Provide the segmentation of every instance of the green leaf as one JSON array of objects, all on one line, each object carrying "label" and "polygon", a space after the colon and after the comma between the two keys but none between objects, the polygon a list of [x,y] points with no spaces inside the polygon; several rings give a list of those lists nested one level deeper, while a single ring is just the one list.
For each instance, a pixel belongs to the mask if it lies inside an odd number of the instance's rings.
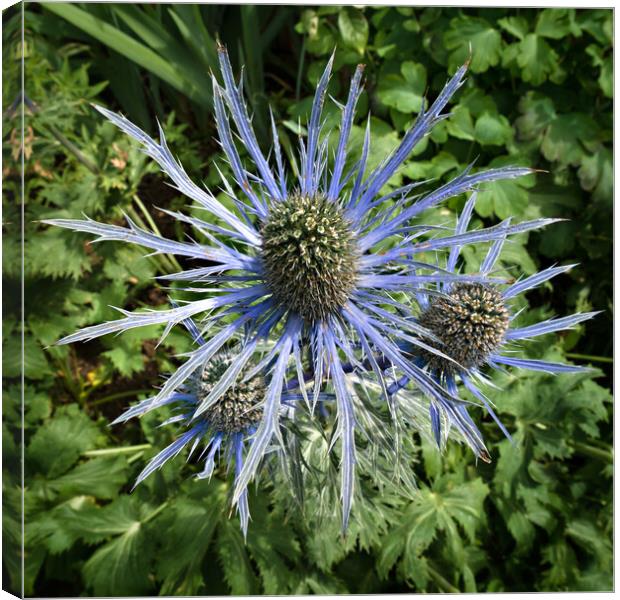
[{"label": "green leaf", "polygon": [[87,586],[96,595],[102,596],[127,595],[145,595],[154,587],[148,575],[154,548],[150,538],[145,531],[144,522],[148,519],[145,506],[141,506],[137,496],[134,501],[125,495],[105,508],[96,510],[99,514],[94,524],[98,535],[106,533],[116,534],[116,537],[99,548],[95,552],[83,566],[83,574]]},{"label": "green leaf", "polygon": [[84,494],[94,495],[99,498],[110,499],[116,496],[121,488],[128,480],[127,463],[124,458],[99,457],[80,464],[72,470],[58,478],[46,482],[46,487],[56,491],[64,496]]},{"label": "green leaf", "polygon": [[22,345],[20,337],[16,335],[11,335],[3,344],[3,352],[2,361],[3,373],[5,377],[19,377],[22,372],[22,365],[25,377],[35,380],[40,380],[48,378],[52,375],[46,356],[41,346],[32,335],[27,334],[24,339],[24,349],[23,366],[22,363]]},{"label": "green leaf", "polygon": [[44,6],[46,9],[60,16],[112,49],[153,73],[182,93],[207,106],[211,106],[211,97],[207,96],[202,87],[197,87],[195,82],[183,76],[183,70],[175,68],[174,64],[139,42],[119,29],[111,25],[74,5],[63,3],[56,3]]},{"label": "green leaf", "polygon": [[513,506],[507,509],[503,514],[508,530],[515,540],[518,548],[520,552],[525,552],[531,548],[536,536],[536,530],[532,523],[527,518],[525,514],[518,509],[521,507]]},{"label": "green leaf", "polygon": [[421,555],[436,538],[440,530],[445,534],[442,543],[446,543],[450,546],[453,559],[460,560],[464,565],[465,557],[459,526],[464,531],[468,539],[473,542],[478,528],[484,523],[483,503],[489,491],[487,486],[479,479],[466,482],[459,481],[458,476],[448,475],[439,477],[434,481],[432,487],[420,489],[410,504],[404,510],[397,526],[391,529],[383,543],[377,567],[380,575],[385,576],[402,554],[403,567],[410,577],[414,567],[422,570],[420,584],[426,579],[425,571],[426,567]]},{"label": "green leaf", "polygon": [[422,64],[411,61],[406,61],[401,64],[401,73],[406,81],[411,85],[412,89],[420,95],[423,95],[427,84],[427,79],[426,68]]},{"label": "green leaf", "polygon": [[[380,120],[373,117],[371,120],[371,133],[372,143],[369,152],[366,168],[367,175],[384,160],[387,155],[395,149],[399,141],[398,135],[391,126]],[[361,147],[363,143],[365,132],[365,127],[355,126],[352,127],[350,143],[351,147]],[[402,178],[401,173],[397,173],[389,179],[388,185],[399,185]]]},{"label": "green leaf", "polygon": [[533,33],[529,33],[525,37],[518,45],[518,52],[516,58],[517,63],[522,70],[522,77],[524,81],[536,86],[541,84],[549,78],[556,83],[562,81],[564,74],[559,65],[559,59],[557,54],[549,45],[545,39]]},{"label": "green leaf", "polygon": [[566,589],[579,575],[579,570],[574,550],[571,547],[565,540],[560,540],[542,548],[543,564],[549,564],[550,568],[545,573],[545,585],[550,589]]},{"label": "green leaf", "polygon": [[418,113],[422,107],[424,89],[426,84],[426,75],[424,67],[415,63],[409,61],[401,64],[401,70],[402,76],[393,74],[389,74],[382,77],[377,90],[377,96],[383,104],[394,108],[403,113]]},{"label": "green leaf", "polygon": [[527,20],[522,17],[511,16],[498,19],[497,23],[500,27],[512,35],[522,41],[529,30],[529,25]]},{"label": "green leaf", "polygon": [[[185,80],[188,92],[196,97],[200,97],[207,107],[211,105],[211,93],[210,86],[201,86],[201,75],[206,68],[214,70],[218,64],[214,40],[208,35],[203,37],[203,29],[198,34],[204,54],[188,43],[179,43],[178,35],[174,35],[166,29],[158,19],[151,16],[147,11],[141,10],[138,6],[117,4],[111,7],[113,14],[119,18],[138,36],[160,56],[164,56],[170,65],[183,64],[183,71],[178,75]],[[181,34],[185,34],[186,39],[191,38],[180,18],[174,18],[175,12],[170,11]],[[107,36],[105,40],[109,43]]]},{"label": "green leaf", "polygon": [[289,592],[296,584],[297,576],[293,576],[288,565],[290,561],[295,561],[296,557],[300,556],[300,547],[299,542],[290,527],[276,511],[268,512],[267,504],[264,498],[257,497],[251,507],[253,518],[253,525],[248,531],[247,544],[253,558],[257,565],[263,585],[265,594],[281,594]]},{"label": "green leaf", "polygon": [[343,41],[346,46],[355,50],[360,54],[363,54],[367,45],[369,32],[368,23],[362,11],[356,8],[350,7],[344,7],[339,11],[338,18],[338,27]]},{"label": "green leaf", "polygon": [[340,538],[338,534],[328,527],[320,527],[310,533],[307,540],[308,551],[314,563],[324,572],[328,572],[332,569],[333,565],[342,560],[347,553],[347,549]]},{"label": "green leaf", "polygon": [[332,52],[336,44],[336,37],[330,28],[322,21],[320,21],[314,35],[312,28],[309,33],[307,43],[307,48],[310,53],[317,56],[321,56]]},{"label": "green leaf", "polygon": [[[44,392],[39,391],[34,387],[30,385],[25,385],[23,394],[25,414],[24,416],[25,426],[38,426],[42,420],[46,419],[50,416],[52,407],[49,396]],[[5,423],[9,423],[12,425],[21,425],[21,417],[22,395],[21,385],[13,385],[9,387],[6,385],[2,395],[2,415]]]},{"label": "green leaf", "polygon": [[612,203],[613,187],[613,158],[611,150],[602,147],[599,151],[593,155],[585,156],[582,160],[581,165],[578,171],[579,180],[583,189],[592,192],[593,199],[606,202],[610,207]]},{"label": "green leaf", "polygon": [[[102,356],[109,358],[116,369],[124,376],[130,376],[135,373],[140,372],[144,369],[147,358],[144,348],[147,341],[151,340],[154,344],[158,340],[161,330],[160,326],[149,326],[128,331],[124,333],[122,337],[113,338],[105,342],[113,348],[102,353]],[[168,345],[168,339],[165,344]]]},{"label": "green leaf", "polygon": [[517,495],[522,499],[526,514],[529,521],[551,533],[557,524],[557,520],[553,514],[553,509],[557,509],[561,502],[558,497],[547,488],[543,486],[530,487],[523,485],[517,485]]},{"label": "green leaf", "polygon": [[488,217],[493,214],[497,215],[500,219],[505,219],[509,217],[520,217],[524,214],[528,204],[528,194],[526,190],[514,180],[502,180],[486,183],[478,194],[475,210],[481,217]]},{"label": "green leaf", "polygon": [[448,139],[448,134],[446,125],[446,121],[441,121],[433,127],[429,136],[428,137],[429,139],[438,144],[444,144]]},{"label": "green leaf", "polygon": [[471,45],[471,69],[475,74],[487,71],[490,67],[495,66],[499,63],[501,56],[501,46],[502,42],[500,33],[486,20],[482,18],[466,16],[461,16],[451,20],[449,28],[444,36],[444,42],[447,49],[452,51],[449,57],[449,68],[452,73],[469,58]]},{"label": "green leaf", "polygon": [[49,510],[41,512],[27,521],[25,530],[27,547],[45,547],[51,554],[60,554],[69,550],[84,534],[92,525],[90,518],[94,503],[94,498],[90,496],[76,496],[57,505]]},{"label": "green leaf", "polygon": [[139,372],[144,368],[144,358],[140,352],[136,352],[135,348],[130,347],[128,344],[119,343],[119,340],[116,340],[116,347],[101,354],[110,359],[112,363],[121,375],[128,377],[134,373]]},{"label": "green leaf", "polygon": [[315,10],[305,9],[301,14],[301,18],[299,22],[295,25],[295,32],[302,34],[304,33],[312,36],[316,35],[318,29],[319,21],[319,17]]},{"label": "green leaf", "polygon": [[580,29],[574,24],[574,10],[570,9],[563,9],[554,8],[550,9],[545,9],[539,12],[536,23],[535,29],[535,33],[540,36],[558,40],[571,34],[578,36],[581,35]]},{"label": "green leaf", "polygon": [[[68,276],[75,280],[79,279],[85,272],[90,271],[91,267],[89,256],[84,247],[84,240],[72,232],[51,227],[37,234],[36,244],[27,244],[26,253],[30,269],[39,274],[55,278]],[[63,257],[62,261],[58,260],[59,255]]]},{"label": "green leaf", "polygon": [[427,558],[418,554],[413,551],[408,551],[404,555],[398,570],[404,580],[413,584],[420,589],[427,589],[429,583],[430,577]]},{"label": "green leaf", "polygon": [[127,514],[129,504],[132,500],[127,496],[122,496],[116,501],[102,508],[96,506],[93,496],[76,496],[44,512],[40,512],[36,519],[29,521],[26,530],[27,545],[37,545],[44,543],[51,553],[58,554],[67,550],[80,538],[88,544],[97,544],[112,536],[121,534],[132,525],[133,521]]},{"label": "green leaf", "polygon": [[257,593],[258,583],[253,571],[245,542],[236,522],[224,520],[219,529],[217,548],[218,557],[224,578],[230,589],[231,595],[251,595]]},{"label": "green leaf", "polygon": [[212,67],[217,64],[218,60],[215,41],[206,27],[201,14],[199,5],[177,5],[169,8],[168,12],[174,21],[182,36],[185,43],[192,47],[195,55],[202,61],[205,68]]},{"label": "green leaf", "polygon": [[520,271],[525,275],[532,275],[538,270],[536,264],[525,247],[517,242],[513,242],[512,244],[506,244],[502,250],[500,259],[502,264],[511,265],[517,265]]},{"label": "green leaf", "polygon": [[53,418],[48,421],[36,431],[29,444],[27,451],[27,459],[49,477],[55,477],[67,471],[78,459],[82,452],[97,447],[100,443],[102,436],[97,426],[83,413],[79,409],[77,405],[71,404],[57,410]]},{"label": "green leaf", "polygon": [[451,111],[451,115],[447,122],[447,130],[450,135],[459,139],[471,141],[475,141],[475,133],[474,124],[469,109],[459,104]]},{"label": "green leaf", "polygon": [[[202,565],[205,555],[211,543],[215,529],[227,516],[225,512],[225,498],[220,482],[218,491],[213,484],[203,500],[199,502],[188,498],[180,498],[166,510],[166,514],[162,517],[160,526],[165,533],[157,569],[158,575],[163,578],[161,593],[167,595],[197,595],[204,587]],[[234,567],[240,566],[236,562]]]},{"label": "green leaf", "polygon": [[583,547],[594,554],[602,571],[610,571],[612,563],[612,546],[610,536],[602,535],[599,527],[586,517],[576,519],[569,523],[565,533]]},{"label": "green leaf", "polygon": [[112,256],[104,261],[103,268],[105,274],[110,280],[122,282],[126,283],[132,280],[142,282],[149,280],[156,274],[152,263],[145,259],[143,251],[134,247],[124,246],[120,246],[115,248]]},{"label": "green leaf", "polygon": [[611,98],[613,97],[613,62],[611,57],[606,57],[600,65],[600,72],[598,80],[601,89],[606,97]]},{"label": "green leaf", "polygon": [[465,483],[457,483],[449,479],[437,483],[438,488],[445,491],[442,495],[442,508],[449,516],[460,524],[472,543],[475,541],[476,528],[483,524],[484,514],[483,503],[489,492],[488,486],[479,478]]},{"label": "green leaf", "polygon": [[25,419],[26,424],[33,425],[50,417],[52,409],[52,404],[48,395],[44,393],[39,393],[29,386],[25,386],[24,397]]},{"label": "green leaf", "polygon": [[414,161],[409,163],[404,167],[403,172],[405,175],[413,180],[420,180],[432,178],[438,178],[455,169],[459,169],[460,165],[457,159],[451,154],[441,151],[430,160],[426,161]]},{"label": "green leaf", "polygon": [[473,117],[478,117],[485,113],[495,114],[498,112],[496,103],[491,95],[486,95],[481,88],[471,88],[464,92],[459,101],[458,105],[467,108],[472,116]]},{"label": "green leaf", "polygon": [[578,428],[594,439],[598,439],[600,435],[599,423],[608,421],[608,415],[606,404],[611,402],[612,398],[609,390],[603,387],[592,380],[585,380],[577,388],[570,391],[566,397],[566,402],[575,416],[575,422]]},{"label": "green leaf", "polygon": [[550,123],[552,123],[557,116],[553,102],[550,98],[533,91],[528,91],[519,102],[519,111],[523,114],[516,120],[515,125],[520,140],[531,140],[535,139],[543,133]]},{"label": "green leaf", "polygon": [[[24,573],[22,560],[24,539],[22,535],[22,487],[15,482],[9,483],[8,470],[4,470],[3,477],[2,502],[3,506],[2,517],[2,535],[3,567],[9,576],[3,578],[3,586],[8,592],[12,589],[16,591],[20,590],[24,579],[26,593],[32,593],[32,588],[42,562],[43,558],[34,557],[33,564],[29,565],[29,573]],[[3,422],[3,452],[7,442],[6,438],[12,437],[6,428],[6,422]],[[11,460],[11,456],[4,452],[5,461]],[[19,461],[19,455],[15,452],[15,461]],[[28,520],[24,525],[28,528]]]},{"label": "green leaf", "polygon": [[589,33],[595,40],[601,44],[609,46],[613,38],[613,11],[607,9],[605,10],[582,10],[577,12],[576,19],[576,26]]},{"label": "green leaf", "polygon": [[508,120],[505,116],[497,114],[491,114],[486,112],[477,119],[474,129],[474,134],[477,141],[483,145],[507,145],[511,139],[513,134],[512,129]]},{"label": "green leaf", "polygon": [[549,126],[543,138],[541,146],[541,152],[547,160],[566,165],[578,166],[586,155],[583,144],[593,139],[597,132],[596,122],[588,115],[581,113],[569,113],[557,117]]}]

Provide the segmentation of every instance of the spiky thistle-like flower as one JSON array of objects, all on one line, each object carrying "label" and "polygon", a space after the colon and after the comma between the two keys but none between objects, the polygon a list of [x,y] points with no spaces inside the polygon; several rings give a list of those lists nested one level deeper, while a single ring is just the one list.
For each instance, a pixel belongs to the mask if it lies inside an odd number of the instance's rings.
[{"label": "spiky thistle-like flower", "polygon": [[[478,400],[509,439],[510,435],[492,408],[492,403],[479,388],[478,383],[489,383],[481,370],[486,366],[502,371],[506,366],[545,372],[552,374],[578,372],[586,369],[580,366],[509,356],[514,350],[515,343],[549,333],[570,329],[578,324],[595,316],[599,312],[585,312],[559,318],[554,318],[524,327],[513,327],[512,322],[518,314],[511,305],[516,297],[569,270],[576,265],[550,267],[528,277],[509,284],[439,282],[430,296],[422,287],[414,294],[421,311],[416,321],[435,334],[439,341],[438,347],[450,360],[436,354],[410,347],[414,362],[453,395],[457,397],[459,381]],[[505,229],[505,234],[494,241],[481,265],[479,274],[486,277],[493,271],[504,244],[511,232],[509,219],[497,226]],[[430,413],[433,430],[437,442],[441,447],[442,431],[442,420],[450,426],[452,417],[438,403],[430,401]],[[466,203],[456,225],[455,238],[471,239],[467,231],[476,199],[474,192]],[[456,273],[461,246],[458,242],[451,247],[445,268],[449,272]],[[468,414],[466,404],[456,404],[453,408],[475,427]],[[409,383],[406,376],[389,388],[392,394]],[[468,436],[464,438],[478,455],[478,444],[473,444]]]},{"label": "spiky thistle-like flower", "polygon": [[[330,58],[317,86],[307,127],[307,140],[300,140],[300,172],[296,180],[286,174],[272,114],[273,160],[266,158],[258,144],[241,90],[234,77],[225,47],[217,47],[224,86],[213,78],[215,117],[220,143],[232,170],[235,184],[222,175],[223,190],[233,205],[229,209],[207,190],[194,184],[168,149],[161,127],[159,143],[123,117],[98,106],[100,112],[143,146],[144,152],[155,160],[180,191],[209,213],[211,221],[173,212],[175,218],[192,226],[208,243],[171,241],[144,230],[128,219],[128,228],[85,220],[52,220],[46,222],[98,236],[97,240],[120,240],[194,260],[197,268],[167,275],[166,279],[216,286],[189,288],[199,294],[196,300],[165,311],[123,312],[124,318],[86,328],[59,341],[68,343],[153,324],[165,324],[165,336],[175,324],[202,313],[207,315],[200,325],[206,343],[189,354],[186,362],[166,381],[152,403],[162,402],[235,338],[236,352],[217,387],[195,408],[194,419],[207,411],[235,383],[250,361],[269,371],[258,424],[236,480],[233,502],[238,503],[274,436],[281,442],[278,424],[283,389],[290,370],[301,383],[310,371],[313,382],[311,399],[301,384],[305,400],[312,408],[327,385],[334,391],[337,410],[337,436],[342,445],[341,484],[343,527],[347,525],[354,485],[355,444],[354,433],[356,418],[343,367],[344,360],[374,374],[385,391],[387,385],[375,357],[380,356],[450,414],[456,427],[475,442],[475,429],[454,407],[460,402],[400,350],[399,340],[430,352],[439,352],[427,343],[433,336],[414,322],[396,314],[409,314],[410,308],[393,299],[392,293],[410,291],[417,285],[430,282],[476,282],[487,278],[455,275],[416,260],[418,254],[428,249],[446,249],[459,242],[494,240],[506,232],[496,227],[476,232],[471,238],[455,236],[429,242],[417,240],[433,228],[411,223],[423,211],[483,183],[526,175],[530,169],[510,167],[472,173],[471,167],[444,185],[423,194],[415,189],[419,184],[408,184],[385,195],[381,190],[414,148],[445,115],[441,113],[464,80],[466,65],[457,70],[433,103],[422,110],[395,150],[368,174],[365,169],[371,143],[369,120],[363,145],[351,168],[345,172],[356,104],[362,89],[363,65],[358,66],[352,78],[346,104],[342,106],[339,137],[330,170],[328,160],[330,152],[321,117],[334,57]],[[550,221],[542,219],[511,226],[508,231],[514,233],[536,229]],[[229,119],[235,124],[238,138],[254,166],[245,165],[236,147]],[[263,358],[256,360],[259,342],[268,338],[274,343]]]},{"label": "spiky thistle-like flower", "polygon": [[[227,466],[234,465],[235,480],[239,475],[243,466],[246,444],[255,431],[262,418],[262,402],[268,383],[261,370],[247,368],[235,385],[223,390],[223,377],[234,359],[233,351],[221,351],[196,370],[174,393],[159,399],[147,398],[129,409],[111,423],[119,424],[165,406],[171,407],[173,415],[159,426],[176,424],[184,430],[171,444],[162,450],[149,462],[136,479],[135,487],[171,459],[179,455],[185,448],[189,446],[188,461],[202,443],[199,460],[204,460],[203,470],[198,474],[198,478],[210,478],[213,474],[218,456],[223,455]],[[246,536],[249,518],[247,490],[243,490],[237,505],[242,531]],[[301,396],[293,391],[284,390],[280,413],[293,409]],[[203,347],[206,343],[194,321],[189,318],[183,321],[198,347]],[[196,418],[196,412],[206,398],[218,398]]]}]

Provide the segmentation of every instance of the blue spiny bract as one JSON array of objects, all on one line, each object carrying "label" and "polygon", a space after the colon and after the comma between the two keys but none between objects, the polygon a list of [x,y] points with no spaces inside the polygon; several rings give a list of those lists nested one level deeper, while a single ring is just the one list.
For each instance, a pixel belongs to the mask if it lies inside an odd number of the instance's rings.
[{"label": "blue spiny bract", "polygon": [[[491,402],[479,388],[479,383],[485,383],[486,379],[482,370],[486,365],[498,370],[508,366],[555,374],[584,371],[584,367],[512,356],[514,342],[572,328],[578,324],[593,317],[597,312],[579,313],[565,317],[550,319],[525,327],[514,327],[512,322],[515,315],[511,303],[514,298],[571,269],[574,265],[549,267],[530,276],[508,284],[438,282],[432,290],[416,284],[415,300],[421,310],[417,322],[434,333],[438,342],[436,346],[444,355],[443,357],[410,344],[406,346],[411,353],[416,364],[447,389],[454,398],[443,404],[431,400],[429,407],[433,432],[438,445],[442,444],[442,422],[454,423],[455,415],[472,423],[467,404],[459,398],[458,381],[478,400],[509,439],[510,435],[493,410]],[[445,264],[445,272],[456,273],[462,245],[458,240],[470,240],[478,231],[467,232],[477,195],[473,193],[468,199],[456,225],[454,240]],[[503,232],[492,243],[480,267],[478,275],[485,278],[494,270],[506,239],[515,232],[508,219],[493,228]],[[479,451],[483,436],[473,424],[469,436],[463,436],[478,458],[491,460],[487,453]],[[406,374],[388,388],[389,393],[395,394],[410,381]],[[427,243],[427,249],[432,249],[442,238]]]},{"label": "blue spiny bract", "polygon": [[[505,234],[497,228],[482,229],[465,236],[450,236],[429,242],[419,241],[435,229],[415,221],[425,211],[486,182],[521,177],[532,170],[516,166],[472,172],[472,165],[453,179],[421,194],[419,184],[409,183],[396,189],[385,188],[418,143],[446,116],[444,109],[463,83],[468,65],[460,66],[431,104],[426,102],[398,145],[377,165],[367,169],[371,143],[369,119],[362,145],[351,148],[350,140],[356,106],[362,90],[363,65],[356,68],[341,114],[337,145],[330,147],[322,116],[334,59],[332,55],[318,82],[307,125],[307,136],[300,139],[298,174],[287,173],[272,113],[272,152],[267,156],[257,141],[240,84],[234,77],[225,46],[217,47],[223,84],[212,78],[215,119],[219,140],[232,174],[230,179],[221,174],[225,203],[202,186],[195,184],[171,153],[160,127],[158,142],[127,119],[100,106],[96,109],[140,144],[182,192],[207,215],[203,220],[195,209],[191,214],[166,211],[174,218],[195,228],[193,237],[184,241],[166,239],[128,220],[128,228],[89,220],[57,219],[46,223],[92,234],[99,240],[116,240],[138,244],[156,252],[183,256],[196,266],[164,278],[185,283],[196,298],[167,310],[127,312],[118,320],[90,326],[59,341],[68,343],[148,325],[165,324],[164,337],[172,327],[200,314],[204,341],[163,384],[150,406],[165,402],[201,367],[236,340],[236,352],[218,386],[219,395],[234,387],[250,363],[263,370],[266,383],[260,421],[248,442],[241,472],[236,475],[233,504],[246,497],[248,484],[256,476],[263,457],[279,432],[280,409],[287,386],[296,379],[304,400],[312,411],[327,388],[334,395],[337,423],[334,440],[341,443],[341,487],[343,530],[347,527],[355,483],[355,427],[358,420],[344,370],[345,361],[377,378],[382,390],[388,389],[376,357],[416,384],[421,393],[450,412],[454,397],[401,349],[404,343],[428,350],[429,332],[416,324],[411,307],[397,300],[416,286],[436,282],[488,282],[488,277],[448,274],[418,259],[429,246],[442,251],[456,244],[494,240]],[[471,421],[454,412],[451,421],[481,456],[487,452]],[[539,228],[552,220],[541,219],[512,226],[510,232],[521,232]],[[304,373],[313,375],[311,398],[304,388]],[[301,209],[300,228],[292,221]],[[207,405],[196,406],[196,419]]]},{"label": "blue spiny bract", "polygon": [[[203,364],[174,393],[162,398],[147,398],[128,410],[115,420],[113,424],[124,422],[167,405],[173,415],[161,425],[176,424],[180,430],[178,437],[151,460],[138,476],[135,485],[139,484],[168,461],[189,447],[188,461],[202,443],[202,450],[197,458],[205,463],[197,478],[210,478],[214,471],[218,457],[222,457],[228,466],[234,465],[235,481],[239,476],[243,467],[247,442],[256,431],[262,417],[264,395],[268,384],[264,377],[252,366],[241,373],[234,386],[226,387],[222,383],[235,355],[228,351],[221,351]],[[247,491],[243,491],[237,504],[242,530],[246,535],[249,519]],[[193,320],[189,318],[183,322],[201,348],[206,344]],[[282,411],[294,404],[298,397],[285,391],[282,398]]]}]

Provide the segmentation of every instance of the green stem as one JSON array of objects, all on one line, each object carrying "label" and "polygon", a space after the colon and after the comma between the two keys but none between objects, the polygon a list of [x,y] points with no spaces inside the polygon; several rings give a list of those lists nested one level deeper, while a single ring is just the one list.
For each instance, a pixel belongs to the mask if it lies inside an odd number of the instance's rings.
[{"label": "green stem", "polygon": [[79,149],[60,132],[55,126],[48,124],[47,127],[55,139],[75,156],[77,160],[85,166],[89,170],[96,175],[100,173],[99,169],[96,164],[95,164],[82,154]]},{"label": "green stem", "polygon": [[[161,233],[152,217],[141,200],[137,194],[132,195],[132,199],[136,204],[154,233],[161,237]],[[171,266],[178,271],[182,271],[183,270],[176,258],[173,255],[167,254],[164,255]]]},{"label": "green stem", "polygon": [[138,460],[143,456],[144,452],[145,451],[139,451],[137,452],[127,459],[127,464],[130,465]]},{"label": "green stem", "polygon": [[430,560],[427,564],[427,568],[429,573],[441,591],[452,593],[460,593],[460,590],[451,584],[432,566],[431,567]]},{"label": "green stem", "polygon": [[76,400],[81,404],[81,397],[80,386],[76,384],[76,380],[70,366],[70,359],[68,354],[64,359],[58,361],[57,364],[62,372],[65,382],[65,384],[69,391]]},{"label": "green stem", "polygon": [[578,453],[612,464],[613,462],[613,455],[610,451],[601,449],[585,443],[568,441],[568,444]]},{"label": "green stem", "polygon": [[[157,269],[163,272],[169,272],[172,267],[167,254],[151,254],[146,257],[154,266]],[[129,206],[126,210],[127,214],[135,221],[137,225],[143,229],[148,230],[148,227],[138,212],[133,206]]]},{"label": "green stem", "polygon": [[153,232],[160,236],[162,236],[157,226],[152,217],[141,200],[137,194],[132,195],[132,199],[138,206],[145,218],[150,227],[152,228]]},{"label": "green stem", "polygon": [[147,523],[153,519],[165,509],[169,503],[169,501],[166,501],[162,504],[145,518],[146,519],[141,520],[143,525]]},{"label": "green stem", "polygon": [[303,69],[306,50],[306,36],[304,35],[302,39],[302,45],[301,49],[300,56],[299,66],[297,74],[295,90],[295,97],[297,102],[300,98]]},{"label": "green stem", "polygon": [[87,451],[82,453],[82,456],[89,458],[104,456],[111,456],[134,453],[135,452],[141,452],[151,448],[151,444],[141,444],[139,445],[118,447]]},{"label": "green stem", "polygon": [[90,403],[90,407],[96,406],[110,402],[120,399],[128,397],[136,396],[142,393],[148,393],[152,391],[151,389],[139,389],[137,390],[132,390],[111,394],[95,400]]},{"label": "green stem", "polygon": [[565,356],[568,358],[580,360],[585,360],[595,362],[609,363],[613,363],[613,358],[607,357],[576,353],[565,353]]}]

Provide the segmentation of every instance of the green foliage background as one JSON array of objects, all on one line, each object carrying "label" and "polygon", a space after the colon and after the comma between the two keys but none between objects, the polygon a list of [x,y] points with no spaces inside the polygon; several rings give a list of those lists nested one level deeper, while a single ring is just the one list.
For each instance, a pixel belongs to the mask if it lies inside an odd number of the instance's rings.
[{"label": "green foliage background", "polygon": [[[5,10],[4,19],[3,454],[4,583],[8,590],[20,592],[20,401],[20,239],[19,102],[21,50],[26,64],[25,209],[25,595],[386,593],[412,591],[612,590],[611,257],[612,235],[612,10],[295,7],[282,6],[26,4],[26,44],[20,48],[20,12]],[[155,207],[176,208],[184,203],[129,141],[91,109],[88,102],[104,103],[154,133],[156,115],[164,125],[172,148],[192,176],[217,185],[209,71],[215,68],[215,33],[228,45],[236,67],[246,64],[245,86],[259,131],[264,133],[270,102],[293,170],[293,148],[308,113],[314,86],[330,52],[336,47],[335,75],[329,93],[341,100],[355,64],[365,62],[367,81],[353,135],[360,141],[368,109],[372,112],[372,162],[376,163],[396,144],[421,107],[423,95],[435,96],[447,78],[471,54],[470,75],[451,108],[451,117],[435,128],[389,184],[452,176],[477,157],[477,165],[524,164],[541,170],[525,180],[496,182],[483,188],[476,207],[478,224],[548,215],[568,219],[543,232],[519,237],[504,254],[504,265],[517,276],[554,263],[579,262],[579,266],[528,298],[525,320],[597,308],[605,312],[586,326],[562,336],[547,336],[527,349],[532,357],[544,355],[598,367],[592,375],[505,374],[496,376],[498,411],[519,445],[512,447],[484,415],[475,414],[492,448],[493,464],[477,464],[466,450],[453,443],[443,457],[416,438],[418,491],[376,489],[368,506],[355,507],[350,535],[340,538],[337,517],[317,528],[310,506],[303,515],[287,502],[288,490],[266,480],[251,498],[252,520],[246,546],[235,518],[228,519],[229,480],[222,470],[208,483],[190,478],[193,467],[178,459],[130,494],[132,482],[147,459],[172,440],[172,431],[157,429],[157,418],[108,429],[107,423],[131,402],[143,397],[176,362],[172,356],[189,348],[185,335],[175,332],[155,351],[159,330],[151,328],[72,347],[50,347],[59,336],[115,316],[112,306],[132,308],[165,305],[168,296],[151,277],[178,267],[170,256],[143,258],[141,249],[108,243],[89,246],[82,236],[38,225],[39,218],[87,216],[120,224],[122,210],[147,227],[180,239],[184,232]],[[463,197],[424,217],[432,222],[453,223]],[[466,268],[476,268],[481,255],[472,247],[466,252]],[[332,104],[327,124],[337,124],[338,112]]]}]

